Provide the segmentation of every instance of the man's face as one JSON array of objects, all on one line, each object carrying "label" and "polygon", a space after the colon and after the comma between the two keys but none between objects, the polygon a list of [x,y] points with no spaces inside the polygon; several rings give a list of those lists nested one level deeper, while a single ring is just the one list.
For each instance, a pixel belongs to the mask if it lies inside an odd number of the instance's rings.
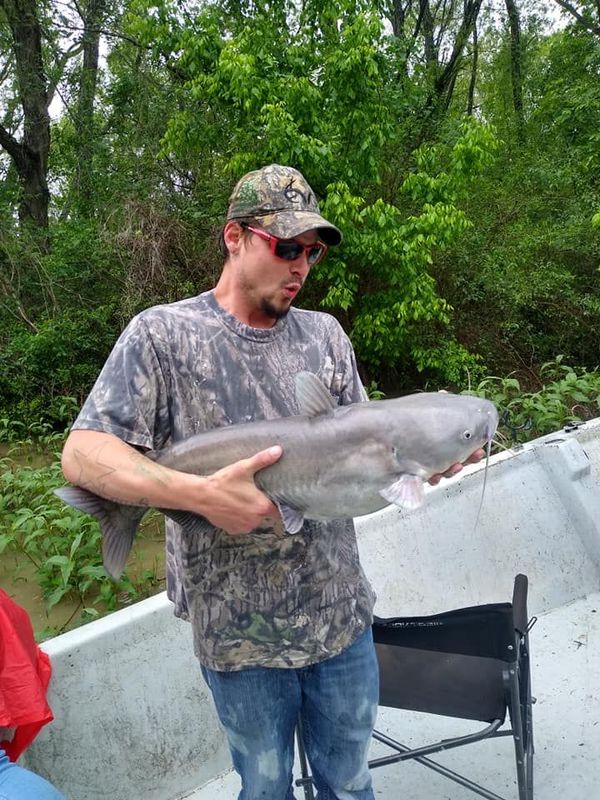
[{"label": "man's face", "polygon": [[[232,256],[238,280],[238,286],[249,308],[263,316],[267,320],[276,320],[288,313],[293,301],[302,287],[310,270],[307,258],[307,254],[304,250],[297,258],[290,261],[275,256],[271,251],[270,243],[249,231],[245,231],[240,240],[238,251]],[[313,245],[318,239],[317,231],[310,231],[293,238],[302,245]]]}]

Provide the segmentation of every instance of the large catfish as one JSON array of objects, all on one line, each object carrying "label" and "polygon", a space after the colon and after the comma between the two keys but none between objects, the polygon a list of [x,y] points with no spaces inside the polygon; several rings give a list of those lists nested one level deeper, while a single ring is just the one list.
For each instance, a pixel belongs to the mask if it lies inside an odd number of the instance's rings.
[{"label": "large catfish", "polygon": [[[424,498],[424,481],[466,458],[479,447],[491,442],[499,419],[493,403],[477,397],[442,393],[419,393],[395,399],[358,403],[339,407],[320,380],[310,373],[300,373],[296,379],[297,396],[302,415],[233,425],[206,431],[159,451],[147,452],[147,457],[164,466],[199,475],[207,475],[277,443],[284,449],[280,460],[256,473],[254,482],[277,504],[287,533],[298,533],[306,518],[324,520],[365,515],[392,503],[407,509],[419,508]],[[125,505],[104,499],[82,488],[64,487],[55,491],[62,500],[99,519],[103,535],[103,555],[106,571],[115,578],[122,573],[140,521],[149,508]],[[159,509],[190,532],[206,529],[207,519],[189,512]]]}]

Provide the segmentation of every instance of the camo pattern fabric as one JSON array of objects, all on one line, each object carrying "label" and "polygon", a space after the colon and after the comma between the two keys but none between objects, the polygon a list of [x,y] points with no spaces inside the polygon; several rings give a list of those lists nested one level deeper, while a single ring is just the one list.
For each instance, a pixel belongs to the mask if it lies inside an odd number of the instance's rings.
[{"label": "camo pattern fabric", "polygon": [[[74,426],[113,433],[134,446],[156,450],[208,429],[235,423],[276,418],[299,413],[294,391],[294,374],[304,370],[317,374],[341,404],[365,400],[352,348],[339,323],[330,315],[293,308],[270,329],[255,329],[242,324],[219,306],[211,291],[198,297],[150,309],[135,317],[119,338]],[[299,534],[287,535],[282,526],[262,528],[246,535],[232,536],[214,527],[207,534],[190,534],[167,519],[167,594],[175,605],[175,614],[192,621],[195,654],[209,669],[230,671],[250,666],[301,667],[335,655],[352,643],[371,622],[375,597],[360,565],[352,520],[307,521]]]},{"label": "camo pattern fabric", "polygon": [[234,189],[230,198],[227,219],[231,220],[252,218],[267,231],[278,237],[290,239],[310,230],[318,229],[320,238],[328,245],[336,245],[341,242],[342,234],[337,228],[322,217],[314,193],[302,174],[293,168],[276,164],[272,164],[261,169],[249,173],[242,177]]}]

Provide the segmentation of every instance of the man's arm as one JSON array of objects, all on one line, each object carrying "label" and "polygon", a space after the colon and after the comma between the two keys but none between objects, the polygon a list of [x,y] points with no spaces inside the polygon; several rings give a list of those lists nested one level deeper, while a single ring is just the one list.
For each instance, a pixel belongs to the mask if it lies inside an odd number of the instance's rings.
[{"label": "man's arm", "polygon": [[277,446],[261,451],[250,458],[239,461],[209,476],[197,476],[161,466],[112,434],[90,430],[79,429],[71,432],[64,446],[62,457],[63,474],[68,481],[108,499],[126,504],[170,508],[194,512],[207,518],[212,524],[232,534],[246,533],[260,526],[266,517],[278,517],[278,511],[268,497],[257,488],[254,482],[254,474],[259,470],[277,461],[281,455],[281,448]]}]

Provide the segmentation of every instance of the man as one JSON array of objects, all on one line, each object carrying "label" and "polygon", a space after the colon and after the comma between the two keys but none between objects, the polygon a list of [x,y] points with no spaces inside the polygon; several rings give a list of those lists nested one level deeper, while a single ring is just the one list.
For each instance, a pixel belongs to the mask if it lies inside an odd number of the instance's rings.
[{"label": "man", "polygon": [[300,172],[275,164],[245,175],[233,190],[221,242],[226,261],[216,288],[197,297],[148,310],[134,318],[119,339],[78,418],[63,450],[64,477],[105,497],[134,504],[183,509],[204,515],[214,526],[209,533],[191,535],[167,520],[167,590],[177,615],[191,620],[195,651],[228,737],[234,765],[242,780],[241,800],[289,800],[292,796],[293,732],[299,713],[302,719],[306,748],[321,800],[373,800],[366,756],[378,703],[377,667],[370,629],[374,596],[359,563],[352,521],[306,522],[300,534],[286,535],[274,504],[254,485],[254,473],[279,459],[282,448],[272,447],[205,478],[164,468],[144,457],[143,453],[216,426],[300,413],[294,393],[294,375],[303,370],[316,374],[342,404],[366,400],[350,342],[335,319],[327,315],[291,307],[313,264],[342,239],[339,230],[321,216],[313,192]]}]

